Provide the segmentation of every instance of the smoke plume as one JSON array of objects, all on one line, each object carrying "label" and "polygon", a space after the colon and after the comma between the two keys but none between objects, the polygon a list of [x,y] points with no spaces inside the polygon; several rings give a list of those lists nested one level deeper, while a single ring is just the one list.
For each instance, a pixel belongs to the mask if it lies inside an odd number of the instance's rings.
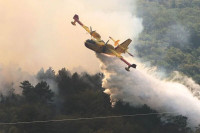
[{"label": "smoke plume", "polygon": [[8,95],[10,91],[14,91],[17,94],[21,94],[21,90],[22,91],[20,87],[18,86],[20,86],[20,82],[25,81],[23,80],[27,80],[31,81],[32,84],[35,84],[37,81],[34,75],[29,74],[29,73],[24,71],[19,67],[15,64],[11,64],[7,66],[4,65],[0,65],[0,93],[4,95]]},{"label": "smoke plume", "polygon": [[47,83],[52,91],[56,93],[57,93],[58,89],[57,88],[57,84],[55,80],[55,73],[53,69],[51,68],[47,69],[46,71],[42,68],[36,75],[32,74],[29,73],[24,71],[19,67],[15,64],[7,66],[0,65],[0,94],[7,95],[8,95],[13,92],[17,94],[21,94],[22,92],[22,88],[18,87],[20,86],[20,82],[22,82],[26,80],[30,81],[31,84],[35,86],[38,82],[44,81],[47,82]]},{"label": "smoke plume", "polygon": [[[24,0],[19,1],[11,0],[6,1],[0,0],[0,35],[1,33],[0,42],[0,64],[2,64],[0,72],[0,92],[7,93],[9,89],[7,88],[14,88],[19,94],[22,90],[18,87],[23,80],[29,80],[33,85],[37,81],[36,74],[41,68],[48,69],[50,65],[56,71],[64,67],[70,70],[82,72],[86,70],[88,72],[93,74],[100,71],[98,61],[94,56],[94,52],[86,49],[83,42],[91,36],[82,28],[78,25],[75,28],[71,23],[74,14],[78,14],[82,22],[89,27],[90,26],[100,34],[105,41],[111,36],[115,39],[121,39],[122,41],[127,38],[135,37],[136,38],[138,34],[142,29],[141,19],[136,19],[132,13],[135,9],[134,1],[130,0],[123,1],[119,0],[102,1],[84,0],[64,0],[60,1],[50,0],[46,1]],[[46,73],[41,71],[42,74]],[[53,81],[52,79],[47,81]],[[57,88],[55,86],[51,88]]]},{"label": "smoke plume", "polygon": [[52,91],[57,94],[58,90],[58,86],[56,80],[56,75],[54,70],[50,67],[50,68],[45,71],[43,68],[37,73],[36,78],[39,82],[42,81],[48,82],[47,83]]}]

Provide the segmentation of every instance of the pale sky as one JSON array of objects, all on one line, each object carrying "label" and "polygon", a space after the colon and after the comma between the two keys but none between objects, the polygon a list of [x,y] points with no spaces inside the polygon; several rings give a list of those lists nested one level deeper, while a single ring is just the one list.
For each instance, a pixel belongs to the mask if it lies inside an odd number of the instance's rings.
[{"label": "pale sky", "polygon": [[123,41],[128,38],[132,38],[137,37],[138,33],[142,30],[141,20],[136,18],[132,13],[134,12],[134,3],[131,3],[131,0],[124,1],[124,0],[97,1],[91,0],[18,0],[0,0],[0,65],[7,66],[13,65],[31,73],[37,73],[43,66],[44,70],[51,66],[56,71],[64,67],[71,70],[80,68],[89,72],[94,73],[99,71],[99,63],[94,52],[88,49],[84,45],[84,41],[90,38],[90,35],[85,32],[78,24],[75,28],[71,23],[74,14],[78,14],[82,22],[89,27],[90,26],[99,33],[106,42],[109,36],[111,36],[116,39]]}]

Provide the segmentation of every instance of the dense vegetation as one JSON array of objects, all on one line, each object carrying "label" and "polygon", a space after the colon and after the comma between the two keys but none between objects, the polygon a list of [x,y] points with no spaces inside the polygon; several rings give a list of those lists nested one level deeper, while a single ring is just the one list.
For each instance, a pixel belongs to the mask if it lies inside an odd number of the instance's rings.
[{"label": "dense vegetation", "polygon": [[[56,76],[52,69],[48,69],[45,73],[40,73],[38,77],[41,81],[34,86],[28,81],[21,81],[22,95],[16,95],[12,90],[8,96],[1,96],[0,105],[0,122],[7,122],[30,121],[42,120],[63,119],[69,118],[90,117],[135,114],[154,113],[155,111],[150,109],[147,105],[137,108],[129,106],[129,104],[118,101],[114,107],[111,107],[109,96],[102,91],[104,90],[101,86],[102,74],[89,75],[87,73],[80,75],[76,73],[72,74],[65,69],[60,70]],[[151,115],[149,116],[143,116],[101,119],[73,121],[55,122],[41,123],[23,124],[11,125],[0,125],[0,133],[67,133],[123,133],[121,132],[130,133],[136,132],[139,133],[185,133],[191,131],[190,129],[186,127],[187,122],[187,118],[181,116],[171,117],[166,117],[168,123],[162,123],[160,115]],[[49,85],[45,81],[53,81],[58,85],[56,93],[50,90]]]},{"label": "dense vegetation", "polygon": [[137,49],[138,55],[143,61],[147,61],[151,63],[151,65],[158,66],[158,68],[163,69],[169,72],[176,70],[181,72],[191,77],[198,83],[200,83],[200,15],[199,17],[200,11],[200,0],[138,0],[137,5],[137,15],[143,19],[144,31],[140,34],[139,39],[135,47]]},{"label": "dense vegetation", "polygon": [[[47,120],[73,118],[88,117],[135,114],[156,112],[145,105],[141,107],[132,107],[127,103],[123,103],[122,101],[118,101],[114,107],[111,106],[109,96],[103,92],[104,88],[101,86],[103,75],[101,74],[90,75],[86,73],[82,74],[75,73],[71,74],[68,70],[64,69],[60,70],[56,75],[52,69],[50,69],[45,72],[40,72],[37,77],[39,82],[35,85],[32,85],[30,81],[22,81],[20,86],[22,90],[22,95],[18,95],[14,93],[14,89],[10,91],[7,96],[0,95],[0,122],[13,122],[24,121]],[[138,55],[143,61],[147,61],[156,66],[160,69],[164,69],[169,72],[177,70],[193,78],[198,83],[200,83],[200,15],[200,0],[138,0],[137,3],[138,4],[137,15],[143,19],[144,30],[140,35],[135,47]],[[171,117],[165,116],[165,121],[162,121],[160,115],[153,115],[149,116],[143,116],[116,118],[58,122],[56,122],[9,125],[0,125],[0,133],[192,133],[190,132],[200,133],[200,129],[193,131],[187,127],[187,118],[182,116]]]}]

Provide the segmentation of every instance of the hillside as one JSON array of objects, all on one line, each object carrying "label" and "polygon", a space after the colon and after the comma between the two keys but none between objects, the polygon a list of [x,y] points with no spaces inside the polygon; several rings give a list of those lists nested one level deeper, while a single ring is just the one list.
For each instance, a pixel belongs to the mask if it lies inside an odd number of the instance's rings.
[{"label": "hillside", "polygon": [[143,19],[144,30],[140,35],[137,43],[135,47],[137,51],[138,56],[145,62],[150,62],[154,66],[159,66],[157,67],[168,72],[177,71],[181,72],[186,75],[193,78],[197,83],[200,83],[200,15],[199,17],[200,11],[200,0],[187,0],[189,1],[183,0],[138,0],[137,5],[137,15]]},{"label": "hillside", "polygon": [[[138,107],[131,107],[128,103],[124,103],[120,101],[117,102],[114,107],[111,107],[110,99],[108,95],[103,92],[104,90],[101,86],[102,74],[89,75],[87,73],[80,75],[76,73],[71,74],[70,72],[65,69],[60,70],[56,76],[52,69],[49,69],[38,77],[39,83],[34,86],[28,81],[24,81],[21,83],[22,95],[17,95],[10,91],[10,95],[6,96],[1,95],[0,106],[0,122],[22,122],[46,120],[50,120],[86,117],[111,116],[156,113],[156,112],[145,105]],[[187,117],[179,116],[172,117],[165,115],[165,123],[162,119],[163,115],[155,114],[153,115],[129,117],[113,118],[70,121],[39,123],[26,123],[10,125],[0,125],[0,133],[46,133],[103,133],[123,133],[121,132],[131,133],[135,132],[140,133],[185,133],[191,131],[191,129],[186,127],[187,121]],[[58,87],[56,93],[51,90],[49,86],[44,80],[53,81],[57,84]]]}]

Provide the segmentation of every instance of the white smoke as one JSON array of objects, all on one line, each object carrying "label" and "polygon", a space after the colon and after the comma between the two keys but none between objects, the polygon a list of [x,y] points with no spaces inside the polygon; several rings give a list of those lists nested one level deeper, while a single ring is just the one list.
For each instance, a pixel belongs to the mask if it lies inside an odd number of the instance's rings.
[{"label": "white smoke", "polygon": [[133,106],[141,106],[145,104],[156,110],[160,112],[174,112],[178,115],[182,115],[188,117],[188,123],[193,127],[200,125],[200,102],[197,97],[194,97],[190,91],[193,86],[197,89],[200,89],[198,85],[192,82],[186,86],[180,83],[174,81],[170,81],[162,80],[157,77],[153,74],[154,70],[148,71],[149,69],[145,68],[142,64],[133,60],[131,61],[138,65],[137,69],[132,69],[131,72],[127,72],[124,68],[126,66],[115,57],[111,58],[97,53],[97,57],[101,60],[101,69],[105,76],[103,80],[103,87],[107,89],[104,91],[109,94],[112,102],[119,100],[130,103]]}]

